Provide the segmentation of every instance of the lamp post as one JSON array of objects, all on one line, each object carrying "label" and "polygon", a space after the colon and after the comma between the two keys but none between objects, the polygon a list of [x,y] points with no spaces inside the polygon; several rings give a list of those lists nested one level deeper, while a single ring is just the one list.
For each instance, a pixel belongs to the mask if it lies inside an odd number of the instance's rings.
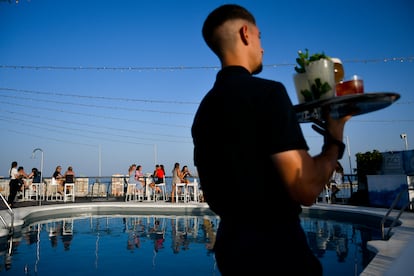
[{"label": "lamp post", "polygon": [[[39,192],[41,191],[41,187],[43,182],[43,171],[44,157],[44,153],[42,149],[41,148],[37,148],[33,150],[32,154],[32,158],[34,158],[37,151],[40,151],[41,153],[41,162],[40,173],[40,177]],[[39,194],[39,205],[41,205],[41,197]]]},{"label": "lamp post", "polygon": [[154,165],[158,164],[157,163],[157,144],[152,145],[154,146]]},{"label": "lamp post", "polygon": [[405,144],[405,150],[408,150],[408,146],[407,135],[406,133],[402,133],[401,135],[400,133],[400,138],[404,140]]},{"label": "lamp post", "polygon": [[101,144],[99,144],[99,155],[98,153],[99,157],[99,161],[98,174],[100,178],[101,176],[102,162],[101,157],[102,159],[101,150]]}]

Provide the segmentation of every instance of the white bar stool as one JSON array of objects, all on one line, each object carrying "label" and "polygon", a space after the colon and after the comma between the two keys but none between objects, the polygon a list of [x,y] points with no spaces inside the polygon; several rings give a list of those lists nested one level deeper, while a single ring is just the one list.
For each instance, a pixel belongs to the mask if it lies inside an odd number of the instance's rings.
[{"label": "white bar stool", "polygon": [[64,186],[64,202],[67,202],[69,199],[70,197],[72,202],[75,202],[75,184],[73,183],[65,183]]},{"label": "white bar stool", "polygon": [[44,201],[46,198],[46,194],[47,186],[46,182],[42,182],[44,183],[39,183],[39,187],[38,185],[37,190],[38,191],[37,195],[39,200]]},{"label": "white bar stool", "polygon": [[137,191],[135,183],[128,183],[127,190],[125,197],[125,202],[130,201],[143,201],[144,197],[143,191]]},{"label": "white bar stool", "polygon": [[[177,204],[179,200],[180,197],[182,199],[184,203],[188,202],[188,198],[187,187],[186,188],[187,184],[185,183],[176,183],[175,186],[175,200]],[[181,191],[181,194],[179,194],[179,191]]]},{"label": "white bar stool", "polygon": [[[187,184],[187,190],[188,198],[189,200],[193,199],[194,202],[199,202],[198,184],[197,180],[195,178],[194,181]],[[190,195],[192,194],[193,196]]]},{"label": "white bar stool", "polygon": [[128,183],[127,185],[127,189],[125,197],[125,201],[128,202],[126,201],[131,201],[135,199],[136,187],[136,186],[137,185],[133,184]]},{"label": "white bar stool", "polygon": [[35,196],[35,200],[37,201],[40,200],[44,200],[45,195],[44,190],[45,190],[44,185],[44,183],[31,183],[31,185],[29,187],[29,194],[28,196],[30,200],[32,196]]},{"label": "white bar stool", "polygon": [[[154,195],[154,200],[157,201],[162,197],[162,200],[165,201],[167,200],[166,195],[166,184],[165,182],[163,183],[155,184]],[[158,187],[161,192],[159,193],[157,193]]]},{"label": "white bar stool", "polygon": [[57,182],[55,178],[52,177],[51,183],[49,185],[50,191],[48,191],[48,199],[51,200],[59,201],[63,200],[63,195],[58,192],[58,187],[59,183]]},{"label": "white bar stool", "polygon": [[33,192],[32,185],[32,180],[30,179],[23,179],[24,183],[23,189],[22,192],[22,201],[32,200],[31,199],[31,197],[35,195]]}]

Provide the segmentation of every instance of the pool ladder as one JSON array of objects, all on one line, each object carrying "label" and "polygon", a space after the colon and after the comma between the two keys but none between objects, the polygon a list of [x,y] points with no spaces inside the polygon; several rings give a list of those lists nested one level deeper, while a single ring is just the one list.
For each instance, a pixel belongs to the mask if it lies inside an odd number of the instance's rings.
[{"label": "pool ladder", "polygon": [[382,239],[387,241],[390,237],[391,231],[398,221],[404,210],[412,203],[409,201],[399,210],[398,214],[395,218],[391,218],[392,222],[390,226],[386,228],[389,230],[385,232],[385,224],[387,220],[390,216],[390,214],[394,209],[396,205],[399,201],[404,193],[408,192],[408,188],[401,191],[400,192],[394,200],[391,206],[388,210],[387,212],[382,219],[381,223],[381,227]]},{"label": "pool ladder", "polygon": [[13,211],[8,204],[7,201],[1,193],[0,194],[1,199],[6,206],[7,206],[8,210],[9,213],[11,217],[10,228],[9,227],[9,226],[3,217],[3,216],[0,215],[0,219],[3,224],[4,224],[5,228],[9,230],[9,235],[13,235],[14,231],[14,213]]}]

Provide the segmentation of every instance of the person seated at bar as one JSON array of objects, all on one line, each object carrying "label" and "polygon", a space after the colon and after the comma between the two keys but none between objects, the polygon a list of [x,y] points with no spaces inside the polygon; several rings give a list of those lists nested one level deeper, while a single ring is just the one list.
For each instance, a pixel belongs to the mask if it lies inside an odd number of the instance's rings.
[{"label": "person seated at bar", "polygon": [[144,173],[142,171],[142,167],[141,165],[137,165],[135,173],[135,179],[136,181],[140,181],[144,187],[146,185]]},{"label": "person seated at bar", "polygon": [[188,184],[190,182],[189,177],[192,177],[192,175],[189,170],[187,165],[184,165],[182,168],[181,172],[182,176],[182,178],[183,182]]},{"label": "person seated at bar", "polygon": [[29,179],[32,179],[32,183],[40,183],[41,177],[41,172],[36,168],[32,168],[32,171],[28,176]]},{"label": "person seated at bar", "polygon": [[64,174],[65,183],[75,183],[75,174],[73,170],[73,167],[71,166],[70,165],[67,169],[67,170]]},{"label": "person seated at bar", "polygon": [[128,172],[128,183],[131,184],[136,184],[136,191],[140,193],[143,193],[143,187],[144,187],[142,183],[141,182],[137,180],[136,175],[137,164],[133,164],[129,167]]},{"label": "person seated at bar", "polygon": [[[75,173],[72,166],[69,166],[63,176],[64,178],[64,184],[69,183],[75,183]],[[70,190],[71,188],[72,187],[67,187],[67,191],[66,191],[68,194],[72,192]]]},{"label": "person seated at bar", "polygon": [[30,184],[36,183],[40,183],[41,181],[41,172],[36,168],[32,168],[32,170],[30,174],[28,175],[28,179],[32,180],[31,181],[31,183],[29,182],[25,182],[28,184],[23,188],[27,189],[31,189],[30,188],[35,192],[36,190],[36,186]]},{"label": "person seated at bar", "polygon": [[58,185],[57,190],[59,194],[63,194],[64,186],[64,177],[61,173],[62,168],[61,166],[57,166],[52,176],[55,180]]}]

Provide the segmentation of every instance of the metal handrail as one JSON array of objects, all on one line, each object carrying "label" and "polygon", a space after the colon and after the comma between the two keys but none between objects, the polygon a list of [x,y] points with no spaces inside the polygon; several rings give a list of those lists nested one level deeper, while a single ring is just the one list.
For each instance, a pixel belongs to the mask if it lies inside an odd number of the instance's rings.
[{"label": "metal handrail", "polygon": [[[11,233],[13,233],[14,227],[14,214],[13,210],[12,210],[7,202],[7,201],[1,193],[0,192],[0,196],[2,200],[7,207],[10,215],[11,217],[10,229]],[[3,223],[7,229],[8,226],[6,222],[2,216],[0,214],[0,218]]]},{"label": "metal handrail", "polygon": [[407,189],[403,189],[397,196],[394,200],[387,212],[382,219],[381,223],[381,227],[382,239],[385,240],[389,238],[390,237],[390,233],[392,229],[395,225],[404,211],[408,206],[411,202],[407,202],[400,210],[398,214],[394,219],[393,217],[393,221],[389,227],[387,232],[385,235],[385,223],[389,216],[391,212],[399,201],[404,192],[408,192],[408,187]]}]

